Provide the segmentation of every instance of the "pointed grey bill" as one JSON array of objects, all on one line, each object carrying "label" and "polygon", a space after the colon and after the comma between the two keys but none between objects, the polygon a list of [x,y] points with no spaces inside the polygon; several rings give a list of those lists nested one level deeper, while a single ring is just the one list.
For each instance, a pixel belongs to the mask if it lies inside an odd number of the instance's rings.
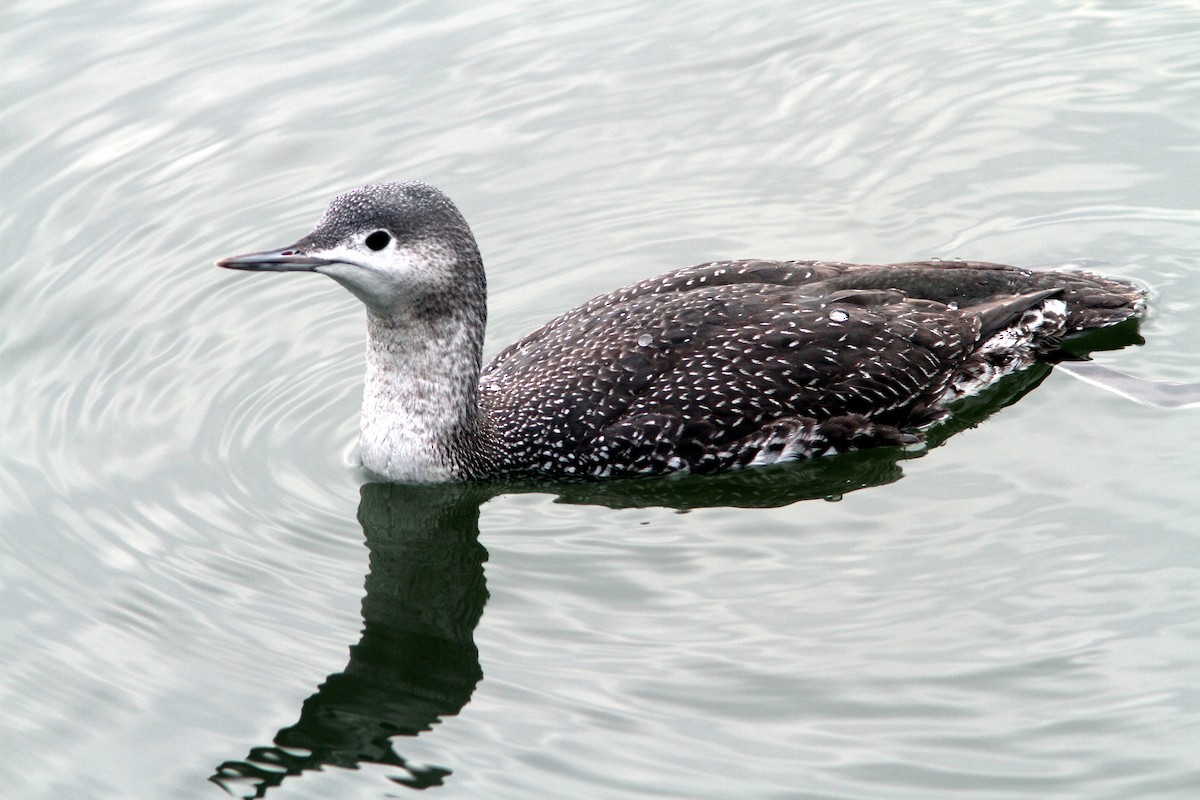
[{"label": "pointed grey bill", "polygon": [[330,259],[309,256],[291,246],[282,248],[239,255],[220,259],[215,262],[215,266],[232,269],[255,271],[274,271],[278,272],[295,271],[314,271],[317,267],[333,263]]}]

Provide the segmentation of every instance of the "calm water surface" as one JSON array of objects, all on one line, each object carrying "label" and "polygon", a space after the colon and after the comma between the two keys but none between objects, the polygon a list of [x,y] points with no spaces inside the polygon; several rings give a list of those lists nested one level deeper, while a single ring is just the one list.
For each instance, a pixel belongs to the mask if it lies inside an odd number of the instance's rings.
[{"label": "calm water surface", "polygon": [[592,294],[681,265],[730,256],[895,260],[959,256],[1033,265],[1089,258],[1154,290],[1143,346],[1097,354],[1100,364],[1155,380],[1200,381],[1200,12],[1193,3],[836,3],[610,3],[601,11],[565,3],[301,3],[296,9],[228,3],[99,4],[10,2],[1,13],[0,393],[0,787],[17,798],[234,797],[379,798],[427,785],[440,797],[917,798],[1191,798],[1200,796],[1200,412],[1150,410],[1058,373],[1033,372],[979,403],[927,453],[875,453],[725,478],[561,490],[365,486],[353,464],[364,328],[357,302],[318,276],[236,275],[211,268],[214,257],[287,243],[308,229],[333,193],[366,182],[416,176],[446,189],[473,223],[490,270],[490,352]]}]

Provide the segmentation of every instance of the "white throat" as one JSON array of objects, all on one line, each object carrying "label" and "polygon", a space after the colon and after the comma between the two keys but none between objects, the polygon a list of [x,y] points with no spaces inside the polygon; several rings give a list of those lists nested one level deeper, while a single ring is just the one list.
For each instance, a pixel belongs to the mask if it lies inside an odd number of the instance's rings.
[{"label": "white throat", "polygon": [[465,320],[455,314],[432,319],[384,317],[368,310],[368,350],[360,433],[361,460],[367,469],[389,480],[405,482],[432,482],[467,477],[459,459],[460,449],[474,437],[478,413],[478,385],[483,321]]}]

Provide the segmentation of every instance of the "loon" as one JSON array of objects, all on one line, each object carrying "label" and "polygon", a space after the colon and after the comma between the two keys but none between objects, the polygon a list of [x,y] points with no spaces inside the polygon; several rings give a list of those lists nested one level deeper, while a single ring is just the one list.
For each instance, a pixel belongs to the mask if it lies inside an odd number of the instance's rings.
[{"label": "loon", "polygon": [[560,480],[715,472],[880,446],[916,444],[929,426],[948,415],[948,405],[1051,353],[1062,337],[1142,315],[1146,292],[1133,284],[1085,272],[1033,271],[1000,264],[955,260],[873,265],[818,261],[729,260],[686,267],[603,294],[545,324],[481,365],[487,314],[485,273],[477,243],[464,217],[444,193],[422,182],[408,181],[358,187],[334,198],[312,232],[287,247],[220,259],[216,266],[241,270],[321,273],[337,281],[365,304],[369,339],[360,434],[360,456],[366,470],[388,481],[418,483],[510,477],[541,477]]}]

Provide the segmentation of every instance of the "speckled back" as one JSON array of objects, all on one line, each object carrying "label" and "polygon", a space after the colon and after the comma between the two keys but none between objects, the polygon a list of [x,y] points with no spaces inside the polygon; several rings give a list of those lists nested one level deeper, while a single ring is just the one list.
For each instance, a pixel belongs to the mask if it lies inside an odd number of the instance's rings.
[{"label": "speckled back", "polygon": [[[603,295],[567,313],[503,351],[483,371],[480,401],[513,468],[577,475],[637,474],[720,468],[747,456],[745,448],[762,445],[754,435],[774,420],[794,420],[799,427],[846,416],[894,429],[920,427],[941,415],[939,401],[970,363],[984,327],[994,317],[1007,325],[1034,301],[994,310],[996,300],[1039,290],[1044,274],[993,265],[921,264],[881,267],[813,262],[717,262],[683,269]],[[1097,280],[1083,275],[1072,291],[1078,295]],[[1122,285],[1126,317],[1130,312],[1129,290]]]}]

